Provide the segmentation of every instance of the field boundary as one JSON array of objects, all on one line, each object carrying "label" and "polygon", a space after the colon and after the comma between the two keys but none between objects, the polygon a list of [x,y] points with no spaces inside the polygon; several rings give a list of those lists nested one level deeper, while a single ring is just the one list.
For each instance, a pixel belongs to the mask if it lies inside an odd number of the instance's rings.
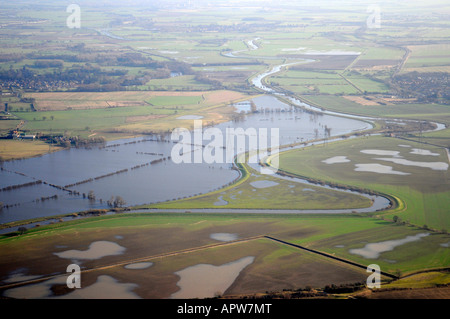
[{"label": "field boundary", "polygon": [[[117,267],[124,266],[129,264],[143,262],[161,258],[174,256],[220,247],[232,245],[261,239],[265,239],[303,250],[327,258],[366,270],[367,266],[348,260],[338,257],[316,250],[312,249],[276,238],[269,235],[258,235],[256,236],[248,237],[225,242],[217,243],[184,249],[176,251],[162,253],[150,256],[146,256],[138,258],[121,261],[110,264],[87,269],[81,269],[80,274]],[[69,276],[65,273],[59,273],[29,280],[12,283],[0,286],[0,290],[15,288],[32,284],[36,284],[51,279]],[[381,271],[381,274],[392,279],[400,279],[397,276]]]},{"label": "field boundary", "polygon": [[[320,255],[324,257],[330,258],[335,260],[341,262],[357,267],[367,270],[367,266],[358,263],[345,259],[328,254],[317,250],[312,249],[296,244],[279,239],[276,238],[271,236],[263,236],[266,238],[283,244],[297,248],[316,254]],[[399,279],[399,277],[386,272],[380,271],[380,275],[381,274],[392,279]]]},{"label": "field boundary", "polygon": [[[162,258],[184,254],[202,250],[231,245],[254,240],[260,239],[264,239],[266,237],[263,235],[257,235],[259,236],[248,237],[240,239],[224,242],[206,245],[197,247],[187,248],[182,250],[163,253],[155,255],[142,257],[118,262],[107,265],[99,266],[94,268],[84,269],[80,271],[81,274],[90,272],[112,268],[129,264],[147,261],[155,259]],[[29,280],[3,285],[0,286],[0,290],[13,288],[40,282],[51,279],[56,278],[63,276],[68,276],[64,272],[59,274],[51,275]]]}]

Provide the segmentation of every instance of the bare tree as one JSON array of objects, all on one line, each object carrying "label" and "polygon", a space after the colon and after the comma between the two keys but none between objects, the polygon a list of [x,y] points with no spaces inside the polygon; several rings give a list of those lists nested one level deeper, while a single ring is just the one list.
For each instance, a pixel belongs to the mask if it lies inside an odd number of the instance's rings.
[{"label": "bare tree", "polygon": [[115,200],[114,201],[114,205],[115,209],[117,207],[122,207],[126,205],[126,203],[124,199],[120,196],[116,196]]},{"label": "bare tree", "polygon": [[325,125],[324,130],[324,139],[325,137],[324,145],[326,145],[329,137],[331,136],[331,128],[327,127],[327,125]]},{"label": "bare tree", "polygon": [[27,231],[27,228],[23,226],[22,226],[18,228],[18,231],[20,235],[21,235]]},{"label": "bare tree", "polygon": [[91,201],[95,200],[95,195],[93,190],[91,190],[88,192],[88,196],[87,196],[89,200],[93,200]]}]

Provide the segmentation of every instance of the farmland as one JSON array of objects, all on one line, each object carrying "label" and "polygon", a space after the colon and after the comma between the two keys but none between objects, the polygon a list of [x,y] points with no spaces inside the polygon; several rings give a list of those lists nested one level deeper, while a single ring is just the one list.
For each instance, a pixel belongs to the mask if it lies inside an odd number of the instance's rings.
[{"label": "farmland", "polygon": [[[205,120],[218,122],[231,119],[232,108],[222,109],[234,101],[238,101],[246,97],[239,92],[225,91],[191,92],[142,92],[138,92],[86,93],[66,93],[62,92],[48,93],[33,93],[28,96],[35,101],[37,112],[20,111],[13,113],[27,122],[26,127],[27,131],[45,133],[88,136],[94,134],[101,136],[112,132],[121,137],[133,134],[137,135],[150,132],[159,133],[168,131],[184,121],[175,119],[185,114],[203,114],[203,112],[210,112],[211,116],[205,116]],[[15,104],[11,103],[11,109],[14,110]]]},{"label": "farmland", "polygon": [[[56,244],[82,250],[92,242],[104,240],[116,242],[127,250],[124,254],[83,262],[85,269],[97,268],[84,274],[86,286],[94,283],[98,272],[139,284],[138,295],[149,298],[165,298],[175,291],[176,277],[170,274],[178,269],[201,262],[218,265],[250,255],[255,256],[252,266],[242,274],[238,284],[231,287],[226,294],[243,294],[255,291],[278,290],[303,286],[323,287],[330,283],[340,284],[359,281],[365,278],[364,271],[293,248],[275,243],[260,235],[266,235],[326,251],[335,251],[338,243],[343,256],[352,256],[346,250],[351,247],[358,247],[361,237],[377,241],[380,230],[388,238],[396,238],[420,232],[420,230],[409,229],[386,222],[381,223],[375,219],[346,216],[335,217],[325,216],[321,218],[290,216],[254,216],[179,214],[146,214],[126,215],[88,219],[37,229],[19,238],[3,238],[2,260],[14,259],[18,265],[25,263],[27,259],[39,258],[30,271],[33,275],[46,274],[49,266],[57,273],[65,262],[51,253],[59,250],[52,247]],[[404,254],[403,261],[393,264],[385,263],[393,273],[400,271],[404,273],[423,268],[427,255],[413,258],[414,245],[399,249]],[[239,239],[249,239],[232,245],[207,246],[218,242],[210,238],[211,234],[232,232]],[[122,266],[138,261],[151,261],[154,265],[144,272],[126,270]],[[439,267],[446,263],[445,248],[431,252],[433,266]],[[438,246],[447,240],[444,235],[425,239],[420,245]],[[28,253],[18,256],[15,247],[26,245]],[[2,271],[7,271],[7,266],[14,270],[14,265],[1,262]],[[331,223],[336,226],[331,233],[327,224]],[[316,268],[312,277],[306,269]],[[256,279],[262,276],[267,279],[263,281]],[[383,258],[391,258],[386,252]],[[59,284],[54,284],[54,292]],[[58,239],[53,235],[56,230]],[[396,234],[392,235],[393,228]]]},{"label": "farmland", "polygon": [[[402,296],[413,298],[415,289],[443,288],[432,296],[448,298],[450,177],[448,168],[450,141],[450,101],[448,96],[450,7],[445,1],[435,0],[430,4],[395,2],[381,4],[381,25],[375,28],[368,22],[369,2],[339,4],[323,0],[312,4],[241,1],[170,1],[131,5],[113,1],[107,5],[81,2],[81,28],[68,28],[66,5],[53,0],[38,4],[25,0],[2,4],[0,35],[0,147],[1,173],[21,175],[26,182],[44,179],[45,192],[58,192],[59,199],[49,202],[37,190],[16,182],[4,186],[22,187],[23,199],[14,197],[14,210],[38,202],[33,226],[23,219],[13,222],[12,232],[0,235],[0,296],[7,298],[140,298],[153,299],[209,297],[242,298],[249,296],[274,297],[293,292],[322,298],[403,298],[397,290],[415,288]],[[204,127],[274,124],[294,128],[292,147],[281,149],[279,174],[265,175],[247,164],[184,166],[186,176],[171,165],[168,136],[177,128],[194,129],[193,119],[201,119]],[[118,194],[119,185],[131,193],[145,194],[144,204],[110,207],[100,197],[100,186]],[[193,189],[201,179],[222,179],[192,195],[175,194],[171,200],[152,201],[160,189],[189,186]],[[269,96],[288,103],[285,109],[237,111],[237,104]],[[82,287],[78,295],[65,285],[66,265],[75,260],[82,266]],[[378,264],[383,272],[381,290],[366,289],[367,265]],[[62,199],[70,191],[70,198],[66,202],[85,201],[88,218],[63,208]],[[353,121],[367,124],[370,130],[342,128],[346,115],[377,118]],[[259,75],[281,65],[286,65],[260,82],[272,91],[258,87],[253,80]],[[45,179],[38,175],[57,163],[56,151],[67,164],[66,171],[49,169]],[[94,149],[111,168],[80,156]],[[371,209],[374,194],[389,201],[384,207]],[[287,98],[295,98],[317,109],[304,111]],[[326,119],[319,110],[340,113],[335,120]],[[59,205],[54,217],[38,210]],[[14,215],[5,205],[0,200],[0,215]],[[187,272],[198,287],[185,288]],[[341,287],[352,290],[351,294],[331,293]],[[85,253],[94,255],[97,246],[105,255],[83,257]],[[308,184],[288,179],[286,175],[313,182]],[[147,141],[135,140],[139,136],[151,137]],[[271,158],[260,161],[269,166]],[[24,139],[35,134],[36,140]],[[102,184],[94,178],[102,176]]]}]

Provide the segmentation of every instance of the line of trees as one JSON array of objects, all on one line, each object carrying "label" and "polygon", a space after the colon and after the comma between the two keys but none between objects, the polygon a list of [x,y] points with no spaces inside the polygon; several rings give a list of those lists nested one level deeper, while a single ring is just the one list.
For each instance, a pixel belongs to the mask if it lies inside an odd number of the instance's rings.
[{"label": "line of trees", "polygon": [[12,185],[1,188],[0,191],[8,191],[21,188],[35,185],[42,184],[42,181],[40,180],[36,181],[34,181],[18,185]]},{"label": "line of trees", "polygon": [[118,196],[112,196],[107,202],[107,204],[109,207],[118,208],[122,207],[126,205],[126,201],[120,196],[116,195]]}]

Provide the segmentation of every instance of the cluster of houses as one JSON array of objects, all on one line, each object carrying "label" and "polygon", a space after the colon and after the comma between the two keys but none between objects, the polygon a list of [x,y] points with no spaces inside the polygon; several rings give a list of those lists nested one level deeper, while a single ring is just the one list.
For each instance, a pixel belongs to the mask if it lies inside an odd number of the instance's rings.
[{"label": "cluster of houses", "polygon": [[12,134],[11,133],[13,139],[28,140],[34,140],[36,139],[36,135],[32,134],[26,134],[22,132],[17,131],[13,131]]}]

